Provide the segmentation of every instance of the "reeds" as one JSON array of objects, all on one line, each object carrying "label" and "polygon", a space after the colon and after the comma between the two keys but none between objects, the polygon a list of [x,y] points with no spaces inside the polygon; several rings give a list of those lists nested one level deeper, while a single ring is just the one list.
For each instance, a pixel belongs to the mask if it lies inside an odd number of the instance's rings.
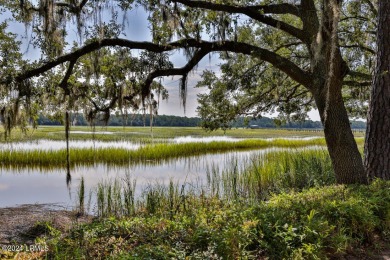
[{"label": "reeds", "polygon": [[[199,137],[214,136],[228,136],[238,138],[272,138],[295,137],[309,137],[314,136],[323,137],[323,131],[300,131],[296,129],[293,131],[286,129],[231,129],[225,132],[221,130],[205,132],[201,127],[154,127],[153,132],[154,139],[162,139],[173,138],[181,136],[195,136]],[[151,141],[150,129],[147,127],[96,127],[95,140],[101,140],[112,141],[119,140],[138,141],[141,139],[149,144]],[[16,129],[12,131],[10,139],[19,141],[24,140],[49,139],[54,140],[64,140],[64,126],[39,126],[38,128],[27,132],[27,135],[23,134],[20,130]],[[90,127],[73,126],[69,137],[73,140],[77,140],[94,139],[92,133],[85,133],[73,132],[77,131],[92,132]],[[362,137],[365,133],[353,133],[358,137]],[[98,134],[103,131],[104,132],[111,132],[114,134]]]},{"label": "reeds", "polygon": [[119,179],[109,180],[104,182],[100,182],[97,186],[96,193],[96,198],[97,210],[96,214],[101,217],[114,216],[124,216],[122,215],[130,216],[135,213],[135,195],[136,181],[131,179],[130,175],[126,175],[126,179]]},{"label": "reeds", "polygon": [[[245,140],[237,142],[221,142],[199,143],[189,143],[179,144],[165,143],[146,145],[136,150],[128,150],[120,148],[88,148],[72,149],[70,155],[70,162],[71,166],[86,164],[104,163],[114,165],[125,165],[143,162],[155,162],[182,157],[237,150],[261,149],[265,148],[274,147],[295,148],[309,146],[325,146],[325,140],[320,138],[311,140],[290,140],[278,139],[270,141],[264,140]],[[66,150],[60,150],[53,151],[43,150],[30,150],[26,151],[20,150],[1,150],[0,155],[1,167],[28,167],[32,168],[55,167],[66,167]]]},{"label": "reeds", "polygon": [[216,198],[225,202],[237,202],[254,205],[269,198],[272,194],[332,184],[336,181],[329,156],[326,150],[306,150],[271,152],[250,157],[239,166],[235,158],[222,170],[212,164],[206,172],[205,181],[175,183],[173,179],[166,185],[159,183],[150,184],[141,192],[139,196],[135,198],[135,182],[128,177],[122,181],[118,179],[108,182],[99,183],[97,190],[97,200],[98,216],[102,217],[111,216],[130,216],[141,214],[163,216],[173,219],[176,214],[187,211],[190,207],[198,207],[203,200],[198,198]]}]

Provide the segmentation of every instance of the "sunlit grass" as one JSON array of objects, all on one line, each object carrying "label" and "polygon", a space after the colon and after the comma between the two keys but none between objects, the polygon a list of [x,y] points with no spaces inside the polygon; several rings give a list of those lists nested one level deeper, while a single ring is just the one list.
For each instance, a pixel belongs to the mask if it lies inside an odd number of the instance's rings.
[{"label": "sunlit grass", "polygon": [[[180,158],[188,156],[202,155],[210,153],[218,153],[227,151],[253,149],[260,149],[272,147],[295,148],[309,146],[324,146],[325,142],[323,138],[308,140],[285,140],[281,139],[266,141],[268,140],[245,140],[237,142],[221,142],[199,143],[184,143],[178,144],[166,143],[152,144],[143,146],[136,150],[130,150],[119,148],[79,148],[71,149],[70,154],[70,161],[71,165],[102,163],[116,165],[131,164],[149,161],[156,162],[167,159]],[[51,167],[56,166],[60,167],[65,166],[66,160],[66,149],[61,150],[4,150],[0,151],[0,159],[2,167]]]},{"label": "sunlit grass", "polygon": [[232,156],[230,162],[221,170],[213,164],[208,167],[204,181],[199,180],[183,183],[177,183],[172,179],[168,185],[156,183],[149,185],[142,193],[141,197],[135,198],[135,181],[128,176],[125,180],[117,179],[109,181],[104,181],[98,184],[96,198],[98,210],[97,214],[101,217],[114,216],[127,216],[140,212],[162,215],[168,217],[184,203],[191,205],[189,198],[201,196],[217,198],[226,201],[238,201],[249,204],[254,205],[269,198],[272,194],[300,190],[311,187],[318,187],[335,183],[335,177],[328,151],[321,149],[303,149],[305,150],[279,151],[274,151],[252,155],[245,160],[238,164],[234,156]]},{"label": "sunlit grass", "polygon": [[[385,239],[389,230],[388,219],[390,191],[388,182],[377,181],[368,186],[352,186],[334,185],[335,180],[329,156],[326,150],[308,150],[277,151],[253,156],[239,166],[234,160],[222,170],[211,166],[203,183],[190,182],[176,183],[172,180],[167,184],[155,183],[144,188],[139,197],[134,197],[135,184],[128,175],[126,179],[116,179],[99,183],[96,195],[98,202],[97,212],[99,219],[92,224],[75,228],[65,241],[53,239],[49,241],[50,246],[65,256],[73,256],[72,245],[82,245],[77,253],[90,256],[94,254],[92,248],[99,248],[108,255],[127,258],[138,257],[149,259],[159,259],[169,255],[176,259],[220,259],[256,259],[262,256],[272,259],[326,259],[330,257],[341,257],[364,245],[377,243],[379,238]],[[132,201],[127,206],[125,201]]]},{"label": "sunlit grass", "polygon": [[[315,131],[311,130],[285,129],[230,129],[225,132],[221,130],[207,132],[199,127],[154,127],[152,134],[149,127],[95,127],[95,134],[87,133],[71,133],[74,131],[93,132],[93,128],[82,126],[71,127],[70,139],[79,140],[92,139],[104,141],[127,140],[147,143],[155,140],[179,137],[184,136],[205,137],[216,136],[227,136],[237,138],[264,138],[303,137],[314,136],[323,137],[323,131],[319,130]],[[40,126],[36,129],[29,129],[25,134],[16,129],[11,133],[11,141],[33,140],[40,139],[64,140],[65,136],[63,126]],[[365,134],[361,132],[356,132],[354,136],[361,137]],[[0,141],[4,141],[3,136],[0,131]],[[102,132],[111,132],[114,134],[105,134]]]},{"label": "sunlit grass", "polygon": [[[178,144],[170,143],[162,143],[145,145],[136,150],[130,150],[119,148],[75,148],[70,150],[70,160],[71,166],[85,164],[106,163],[104,164],[119,165],[134,164],[147,162],[151,163],[176,158],[181,158],[190,156],[203,155],[210,153],[217,153],[230,151],[256,149],[261,149],[273,147],[290,148],[296,148],[310,146],[325,146],[325,140],[322,138],[307,140],[291,140],[279,139],[271,140],[251,139],[235,142],[227,142],[193,143],[182,143]],[[0,151],[0,161],[2,167],[65,167],[66,163],[66,149],[60,150],[4,150]],[[360,146],[363,144],[363,139],[358,137],[357,141]]]},{"label": "sunlit grass", "polygon": [[129,217],[116,217],[112,215],[87,225],[78,225],[65,235],[61,234],[45,240],[49,246],[48,259],[164,259],[168,257],[174,259],[332,259],[343,259],[371,246],[380,247],[381,241],[385,241],[390,228],[388,221],[390,190],[390,183],[377,181],[369,186],[354,186],[334,185],[305,189],[299,192],[292,192],[271,195],[267,201],[260,201],[253,205],[239,199],[232,201],[202,194],[197,195],[190,191],[182,193],[177,185],[171,184],[167,186],[154,186],[146,191],[138,211]]}]

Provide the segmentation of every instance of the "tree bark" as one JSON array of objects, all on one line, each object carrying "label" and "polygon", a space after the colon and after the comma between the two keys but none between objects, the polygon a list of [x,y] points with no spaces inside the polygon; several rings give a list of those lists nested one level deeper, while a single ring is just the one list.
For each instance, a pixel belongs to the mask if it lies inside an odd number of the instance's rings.
[{"label": "tree bark", "polygon": [[340,8],[338,0],[324,0],[323,9],[323,14],[321,28],[317,37],[312,45],[315,58],[311,64],[315,64],[314,75],[316,75],[315,84],[312,91],[324,128],[324,132],[327,145],[335,173],[337,183],[348,184],[359,183],[364,184],[368,182],[364,172],[363,162],[356,143],[351,129],[347,112],[343,102],[342,91],[343,78],[348,73],[348,68],[341,55],[338,43],[338,34],[337,30],[338,26]]},{"label": "tree bark", "polygon": [[365,155],[364,166],[369,179],[379,178],[387,180],[390,180],[390,47],[390,1],[386,0],[379,0],[378,28],[377,37],[378,44],[376,68],[371,95],[370,108],[368,114],[368,118],[365,145]]},{"label": "tree bark", "polygon": [[361,157],[350,126],[347,112],[344,105],[341,93],[341,91],[331,93],[332,95],[331,100],[324,102],[327,99],[323,96],[315,96],[315,100],[319,111],[324,128],[324,132],[327,145],[335,173],[337,183],[342,184],[356,184],[354,183],[367,184],[367,179],[364,170]]}]

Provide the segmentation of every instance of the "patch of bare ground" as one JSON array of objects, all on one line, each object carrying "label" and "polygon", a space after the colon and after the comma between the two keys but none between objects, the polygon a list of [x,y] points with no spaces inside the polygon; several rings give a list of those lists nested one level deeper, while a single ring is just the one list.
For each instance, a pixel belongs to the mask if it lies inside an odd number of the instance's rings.
[{"label": "patch of bare ground", "polygon": [[390,249],[382,249],[380,250],[372,251],[354,255],[349,255],[346,257],[342,259],[344,260],[390,260]]},{"label": "patch of bare ground", "polygon": [[44,228],[40,228],[37,224],[47,222],[60,231],[65,233],[73,226],[82,223],[86,223],[92,221],[92,216],[80,216],[77,212],[65,210],[56,205],[40,204],[30,204],[26,205],[22,205],[15,207],[0,208],[0,245],[21,244],[32,244],[36,238],[43,235],[47,232]]},{"label": "patch of bare ground", "polygon": [[[369,246],[353,250],[352,249],[348,250],[350,252],[347,256],[342,258],[342,260],[390,260],[390,245],[389,241],[385,241],[378,236],[379,235],[374,235],[373,240],[374,238],[374,242],[371,242],[371,245]],[[334,259],[338,259],[340,258],[336,258]]]},{"label": "patch of bare ground", "polygon": [[[39,245],[34,245],[34,243],[36,238],[47,235],[48,231],[43,223],[48,223],[65,235],[69,229],[78,224],[91,222],[93,218],[90,216],[80,216],[77,212],[66,210],[56,205],[40,204],[30,204],[14,207],[0,208],[0,259],[16,259],[20,260],[29,259],[43,259],[46,252],[41,248],[37,250],[30,250]],[[23,247],[22,251],[19,247]]]}]

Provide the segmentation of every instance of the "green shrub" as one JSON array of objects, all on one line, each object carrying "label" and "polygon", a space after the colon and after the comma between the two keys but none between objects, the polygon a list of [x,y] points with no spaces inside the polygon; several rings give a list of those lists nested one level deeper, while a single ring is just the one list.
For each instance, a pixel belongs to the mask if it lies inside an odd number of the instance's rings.
[{"label": "green shrub", "polygon": [[[270,196],[269,200],[254,205],[243,201],[227,201],[220,198],[202,195],[196,196],[192,193],[186,195],[187,206],[178,208],[173,215],[169,207],[159,209],[155,215],[142,208],[133,217],[117,218],[105,218],[92,224],[80,226],[72,231],[72,235],[54,244],[49,243],[51,248],[56,247],[50,252],[66,252],[67,259],[73,257],[71,248],[81,245],[76,257],[93,258],[134,259],[255,259],[263,258],[276,259],[324,259],[344,256],[357,248],[370,246],[377,242],[378,236],[384,239],[389,232],[390,182],[376,181],[368,186],[351,186],[335,185],[292,191]],[[169,185],[166,193],[161,193],[162,200],[169,201]]]}]

